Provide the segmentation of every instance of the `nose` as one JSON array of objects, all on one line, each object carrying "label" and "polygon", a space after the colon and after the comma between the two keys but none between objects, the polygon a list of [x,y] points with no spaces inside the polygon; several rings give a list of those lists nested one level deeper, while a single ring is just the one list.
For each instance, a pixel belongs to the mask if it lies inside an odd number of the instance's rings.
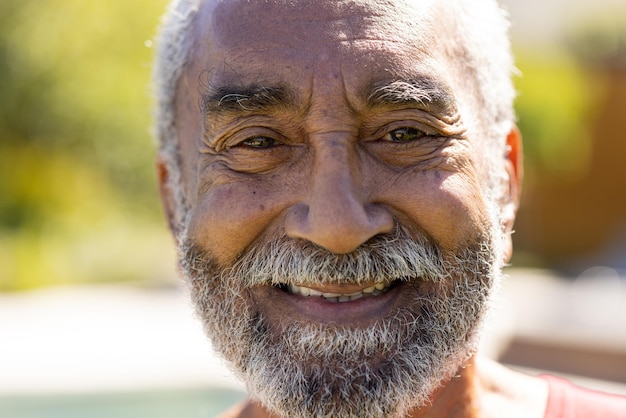
[{"label": "nose", "polygon": [[393,228],[393,217],[384,206],[368,201],[368,194],[358,166],[358,159],[350,154],[354,152],[349,145],[339,145],[335,143],[317,151],[314,159],[310,182],[304,201],[296,204],[289,209],[285,222],[286,233],[289,237],[305,239],[336,254],[345,254],[353,251],[375,235],[390,232]]}]

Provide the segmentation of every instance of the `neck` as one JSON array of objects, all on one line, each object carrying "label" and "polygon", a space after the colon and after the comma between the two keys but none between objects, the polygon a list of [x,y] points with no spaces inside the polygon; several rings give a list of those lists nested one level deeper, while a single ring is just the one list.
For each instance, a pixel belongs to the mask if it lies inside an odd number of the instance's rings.
[{"label": "neck", "polygon": [[406,418],[429,418],[433,417],[460,418],[472,418],[481,416],[478,406],[478,396],[480,392],[480,384],[475,357],[472,357],[457,373],[452,379],[446,382],[442,382],[440,389],[434,393],[431,404],[424,407],[413,409]]}]

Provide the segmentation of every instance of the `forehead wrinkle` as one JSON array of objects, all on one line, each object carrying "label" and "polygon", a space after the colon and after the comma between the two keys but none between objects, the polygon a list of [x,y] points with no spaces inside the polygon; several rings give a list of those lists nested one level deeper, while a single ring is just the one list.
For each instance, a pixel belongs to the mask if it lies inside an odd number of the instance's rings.
[{"label": "forehead wrinkle", "polygon": [[[343,15],[335,9],[333,19],[328,19],[328,15],[308,16],[309,24],[326,20],[328,24],[323,24],[326,28],[325,35],[335,34],[333,45],[338,49],[329,52],[333,55],[345,56],[348,51],[365,53],[373,46],[384,49],[401,52],[400,58],[407,58],[406,47],[412,48],[412,57],[420,56],[419,61],[434,60],[433,51],[423,45],[429,43],[431,31],[426,30],[432,23],[432,6],[427,1],[425,8],[411,18],[395,9],[391,11],[378,6],[371,7],[377,3],[371,2],[365,9],[369,12],[359,16]],[[290,36],[281,37],[281,42],[277,44],[265,37],[267,25],[234,25],[225,25],[224,20],[218,19],[211,22],[212,30],[207,28],[212,38],[210,43],[222,51],[218,53],[218,59],[233,62],[239,57],[244,58],[250,53],[260,54],[280,50],[280,55],[293,56],[303,52],[302,47],[305,40],[301,32],[294,32],[293,22],[283,22]],[[274,111],[289,108],[292,113],[296,104],[301,110],[312,105],[315,94],[313,88],[322,82],[315,80],[315,76],[298,86],[298,91],[306,96],[295,100],[295,90],[279,100],[269,99],[258,92],[250,91],[246,88],[236,88],[237,82],[230,86],[229,91],[213,91],[217,94],[202,94],[201,105],[204,111],[227,112],[244,112],[252,110],[263,111],[270,110]],[[364,105],[374,107],[402,106],[407,107],[411,105],[425,107],[436,111],[451,109],[455,99],[448,100],[442,95],[431,92],[427,95],[413,95],[412,99],[399,100],[400,94],[392,101],[388,94],[387,100],[374,100],[373,88],[359,97],[350,78],[349,66],[338,60],[341,79],[336,85],[341,87],[341,92],[332,93],[342,97],[343,109],[356,113],[355,109],[361,109]],[[414,63],[404,62],[370,63],[374,66],[392,66],[386,71],[407,76]],[[362,32],[363,26],[356,24],[365,20],[372,22],[364,28],[376,28],[375,32]],[[265,83],[257,82],[255,87],[271,86],[272,90],[278,90],[276,83]],[[233,81],[238,79],[237,68],[231,68]],[[342,2],[344,12],[348,10],[344,7],[352,2]],[[328,51],[317,48],[313,54]],[[321,99],[314,106],[325,106]],[[225,36],[224,28],[228,32],[236,36]],[[253,18],[249,9],[246,18]],[[299,89],[308,82],[309,88]],[[317,8],[309,7],[310,11],[317,12]],[[271,16],[276,21],[282,16]],[[272,26],[272,33],[275,34],[276,26]],[[254,81],[254,77],[246,77],[247,80]],[[343,39],[336,39],[339,34],[343,35]],[[280,2],[271,2],[276,7]],[[224,48],[229,51],[225,56]],[[212,14],[213,20],[218,16]],[[422,97],[421,101],[414,98]],[[220,30],[215,31],[218,25]],[[357,2],[360,6],[365,5]]]},{"label": "forehead wrinkle", "polygon": [[[337,67],[332,66],[330,70],[320,70],[318,65],[314,67],[306,99],[307,106],[306,110],[307,116],[307,120],[319,123],[338,123],[339,120],[348,120],[354,117],[358,114],[357,110],[358,106],[355,106],[350,98],[350,91],[349,82],[344,75],[344,68],[342,63],[338,60]],[[319,126],[313,130],[319,130]]]},{"label": "forehead wrinkle", "polygon": [[341,79],[342,93],[344,102],[351,113],[354,115],[358,114],[357,107],[353,105],[349,95],[349,89],[346,78],[344,75],[344,68],[343,63],[339,62],[339,72]]}]

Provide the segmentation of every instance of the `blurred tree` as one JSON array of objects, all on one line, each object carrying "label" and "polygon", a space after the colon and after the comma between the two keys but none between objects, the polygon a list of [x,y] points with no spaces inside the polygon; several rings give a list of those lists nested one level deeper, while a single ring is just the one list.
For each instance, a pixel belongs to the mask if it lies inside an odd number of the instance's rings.
[{"label": "blurred tree", "polygon": [[521,256],[536,260],[540,257],[541,263],[575,276],[595,264],[625,270],[626,184],[623,180],[622,162],[626,151],[623,117],[626,113],[626,14],[617,10],[599,9],[597,13],[588,14],[570,23],[571,27],[561,40],[563,46],[560,51],[542,56],[536,53],[518,54],[523,75],[519,84],[518,112],[527,150],[529,178],[517,223],[515,262],[519,263]]},{"label": "blurred tree", "polygon": [[139,256],[161,258],[156,245],[148,245],[155,253],[142,252],[146,245],[163,239],[155,226],[160,219],[153,177],[153,147],[149,133],[151,107],[149,85],[151,62],[151,36],[167,1],[138,0],[132,1],[85,2],[78,0],[2,0],[0,7],[0,289],[14,289],[46,284],[86,281],[142,279],[157,272],[143,269],[132,261]]},{"label": "blurred tree", "polygon": [[539,54],[523,51],[517,51],[517,65],[521,72],[516,84],[519,94],[516,105],[519,126],[524,138],[526,161],[531,173],[537,169],[554,176],[584,176],[588,167],[591,144],[590,122],[595,115],[594,105],[599,98],[590,83],[590,79],[573,57],[562,51],[554,51],[548,54]]}]

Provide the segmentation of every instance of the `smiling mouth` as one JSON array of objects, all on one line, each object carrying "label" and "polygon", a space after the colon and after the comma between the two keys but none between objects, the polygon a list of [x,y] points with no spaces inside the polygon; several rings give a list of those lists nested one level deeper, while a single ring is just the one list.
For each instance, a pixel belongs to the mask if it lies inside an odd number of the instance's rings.
[{"label": "smiling mouth", "polygon": [[390,283],[379,282],[364,286],[362,285],[357,288],[353,286],[342,286],[314,287],[299,286],[291,284],[289,285],[283,284],[278,287],[288,293],[308,298],[319,298],[329,302],[342,303],[354,301],[363,298],[375,297],[385,293],[397,285],[398,280]]}]

